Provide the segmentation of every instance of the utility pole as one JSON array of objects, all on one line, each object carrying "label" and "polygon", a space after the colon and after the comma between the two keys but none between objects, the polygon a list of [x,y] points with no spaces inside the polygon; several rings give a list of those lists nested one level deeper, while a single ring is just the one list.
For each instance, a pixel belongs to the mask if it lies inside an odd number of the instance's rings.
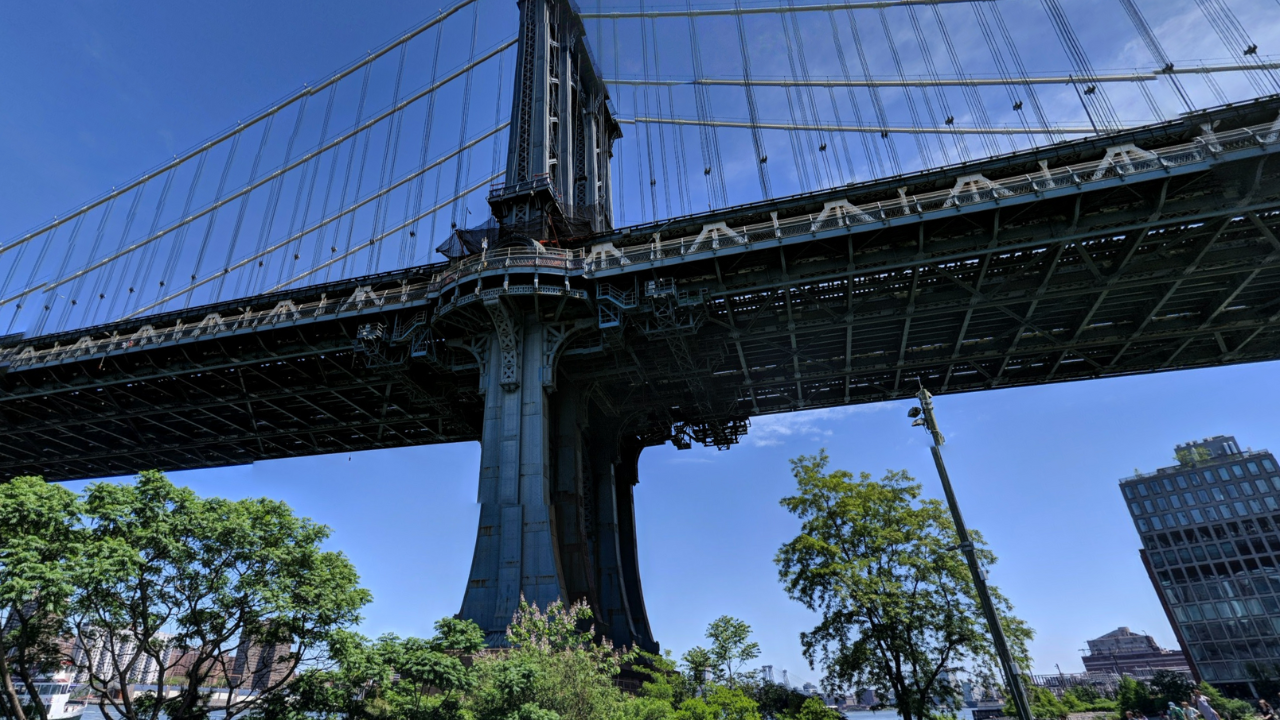
[{"label": "utility pole", "polygon": [[912,426],[923,426],[930,433],[932,441],[931,451],[960,542],[959,548],[964,553],[1002,670],[1020,720],[1033,720],[1031,708],[1021,681],[1021,673],[1011,654],[999,617],[990,596],[985,572],[981,567],[973,544],[959,508],[941,452],[941,448],[945,440],[938,428],[930,393],[922,387],[916,395],[921,405],[909,409],[908,415],[914,419]]}]

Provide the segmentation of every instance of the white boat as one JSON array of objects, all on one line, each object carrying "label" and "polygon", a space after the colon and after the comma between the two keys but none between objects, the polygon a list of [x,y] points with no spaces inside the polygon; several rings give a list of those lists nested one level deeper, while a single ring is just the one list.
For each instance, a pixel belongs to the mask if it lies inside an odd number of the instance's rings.
[{"label": "white boat", "polygon": [[[58,673],[46,679],[38,680],[33,684],[48,712],[49,720],[70,720],[81,717],[87,706],[86,698],[88,687],[74,684],[70,675],[65,673]],[[24,684],[15,678],[14,684],[20,701],[26,704],[30,703]]]}]

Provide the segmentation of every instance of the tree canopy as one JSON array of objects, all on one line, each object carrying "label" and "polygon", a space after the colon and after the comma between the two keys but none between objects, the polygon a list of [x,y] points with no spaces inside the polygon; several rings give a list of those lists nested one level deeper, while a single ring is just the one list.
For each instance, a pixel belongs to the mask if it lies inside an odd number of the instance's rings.
[{"label": "tree canopy", "polygon": [[[924,718],[952,710],[958,701],[949,670],[961,667],[990,666],[994,658],[971,576],[957,545],[959,541],[949,513],[939,501],[921,498],[921,486],[904,471],[890,472],[879,480],[841,470],[828,471],[825,451],[816,456],[803,456],[791,461],[797,494],[783,498],[780,504],[802,521],[801,534],[781,547],[775,560],[788,595],[821,616],[821,623],[801,636],[803,651],[810,663],[822,667],[827,685],[847,688],[866,687],[893,698],[903,720]],[[1026,625],[1012,616],[1010,603],[994,588],[990,588],[1015,657],[1026,667],[1026,642],[1033,635]],[[972,537],[981,563],[988,567],[996,561],[976,531]]]}]

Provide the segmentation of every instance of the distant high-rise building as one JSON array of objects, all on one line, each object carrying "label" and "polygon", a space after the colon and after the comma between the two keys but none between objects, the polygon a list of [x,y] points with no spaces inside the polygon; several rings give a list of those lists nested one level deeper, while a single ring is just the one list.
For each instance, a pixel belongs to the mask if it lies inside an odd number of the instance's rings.
[{"label": "distant high-rise building", "polygon": [[1119,485],[1142,541],[1140,555],[1194,675],[1234,693],[1256,695],[1249,668],[1280,663],[1280,566],[1280,469],[1270,451],[1242,451],[1233,436],[1217,436],[1175,447],[1176,465],[1122,479]]},{"label": "distant high-rise building", "polygon": [[117,631],[113,636],[110,632],[94,628],[86,628],[80,633],[71,650],[72,665],[75,669],[74,680],[79,683],[86,683],[91,675],[102,681],[113,682],[119,678],[118,672],[123,672],[128,683],[154,684],[158,679],[161,666],[169,666],[181,652],[170,644],[170,635],[166,633],[155,633],[151,640],[161,648],[154,654],[145,652],[131,631]]},{"label": "distant high-rise building", "polygon": [[291,651],[291,644],[286,642],[273,645],[264,645],[246,635],[240,642],[235,655],[230,681],[240,689],[246,689],[252,692],[262,692],[276,686],[290,674],[292,664],[286,658]]},{"label": "distant high-rise building", "polygon": [[1087,642],[1089,654],[1082,657],[1086,672],[1147,677],[1160,669],[1188,672],[1190,668],[1184,652],[1180,650],[1174,651],[1161,648],[1152,636],[1131,631],[1128,627],[1122,627]]}]

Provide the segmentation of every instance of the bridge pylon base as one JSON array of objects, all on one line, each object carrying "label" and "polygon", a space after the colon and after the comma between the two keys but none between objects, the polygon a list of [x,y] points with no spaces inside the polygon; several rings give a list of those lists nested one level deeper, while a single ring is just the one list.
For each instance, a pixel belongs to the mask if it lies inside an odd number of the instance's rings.
[{"label": "bridge pylon base", "polygon": [[555,388],[555,351],[566,335],[565,327],[539,321],[533,314],[518,318],[499,297],[486,302],[495,330],[479,344],[485,405],[478,498],[481,511],[472,566],[459,617],[475,621],[484,630],[490,646],[505,645],[505,633],[521,597],[545,609],[550,603],[586,601],[593,610],[596,632],[619,646],[637,646],[656,653],[645,610],[639,578],[632,493],[637,480],[641,441],[623,432],[620,419],[608,416],[577,387]]}]

